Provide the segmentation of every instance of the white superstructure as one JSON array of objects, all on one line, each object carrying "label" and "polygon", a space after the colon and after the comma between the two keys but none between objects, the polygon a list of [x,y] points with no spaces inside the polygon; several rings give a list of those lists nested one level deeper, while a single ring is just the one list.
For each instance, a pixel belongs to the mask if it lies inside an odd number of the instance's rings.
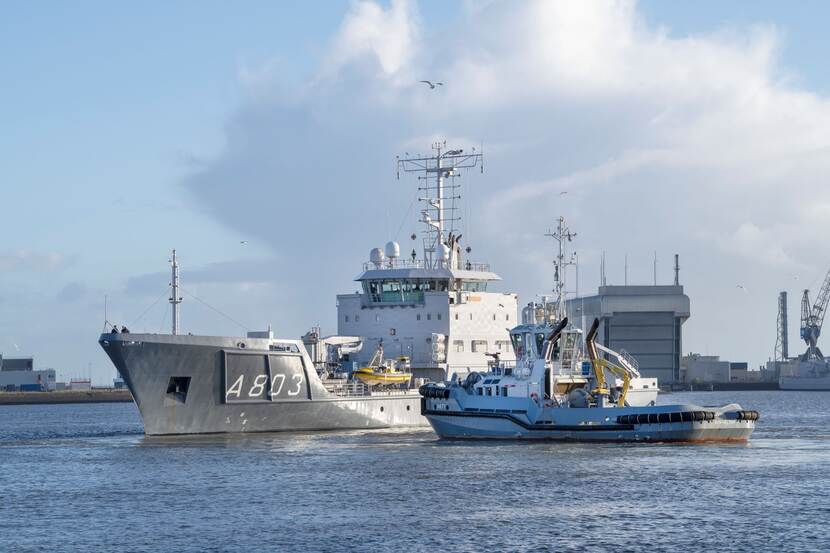
[{"label": "white superstructure", "polygon": [[402,258],[400,245],[395,241],[371,250],[369,260],[355,280],[361,284],[361,292],[337,295],[338,335],[360,336],[365,344],[350,360],[367,363],[380,341],[389,357],[409,356],[414,375],[443,381],[455,373],[461,376],[475,370],[487,370],[489,354],[500,353],[503,359],[514,359],[507,330],[517,325],[517,294],[492,291],[493,285],[502,279],[487,265],[466,259],[471,249],[462,247],[455,223],[460,220],[458,203],[460,186],[456,181],[462,169],[482,166],[482,152],[445,149],[444,143],[435,143],[433,155],[399,158],[397,171],[419,173],[420,222],[424,225],[422,251],[420,257],[414,247],[408,257]]}]

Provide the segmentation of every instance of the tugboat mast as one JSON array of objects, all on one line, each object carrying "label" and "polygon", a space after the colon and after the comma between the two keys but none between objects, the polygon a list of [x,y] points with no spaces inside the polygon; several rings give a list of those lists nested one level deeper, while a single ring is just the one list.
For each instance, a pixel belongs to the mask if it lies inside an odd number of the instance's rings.
[{"label": "tugboat mast", "polygon": [[179,283],[178,265],[176,255],[176,250],[173,248],[172,253],[171,267],[172,266],[171,297],[168,299],[172,307],[172,335],[179,335],[179,305],[182,301],[182,300],[178,293]]},{"label": "tugboat mast", "polygon": [[578,235],[570,231],[566,224],[564,217],[560,216],[558,220],[558,226],[555,232],[548,231],[545,236],[551,237],[557,240],[558,244],[558,251],[554,265],[555,269],[554,280],[554,291],[556,295],[556,320],[561,322],[565,317],[565,299],[566,267],[570,265],[575,265],[576,263],[573,253],[566,261],[566,242],[570,242]]}]

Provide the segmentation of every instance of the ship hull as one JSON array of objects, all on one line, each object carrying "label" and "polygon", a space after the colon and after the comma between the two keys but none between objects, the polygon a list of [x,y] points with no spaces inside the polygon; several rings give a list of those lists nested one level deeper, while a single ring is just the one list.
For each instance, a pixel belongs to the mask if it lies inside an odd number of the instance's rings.
[{"label": "ship hull", "polygon": [[800,376],[787,377],[782,375],[779,380],[779,387],[781,390],[800,391],[830,391],[830,375],[820,377]]},{"label": "ship hull", "polygon": [[571,425],[565,424],[543,428],[539,425],[530,425],[516,418],[490,415],[471,417],[466,413],[430,413],[427,418],[438,436],[445,439],[515,439],[596,442],[747,442],[755,426],[749,421],[709,422],[685,422],[658,424],[624,425],[590,425],[575,423]]},{"label": "ship hull", "polygon": [[366,429],[427,425],[420,413],[418,392],[390,391],[359,395],[352,390],[339,394],[329,392],[320,380],[304,350],[275,351],[273,342],[265,339],[125,334],[101,336],[100,343],[120,373],[135,399],[147,435]]},{"label": "ship hull", "polygon": [[779,388],[783,390],[804,391],[830,391],[830,364],[825,360],[809,360],[805,361],[795,360],[785,364],[781,368],[781,374],[779,378]]}]

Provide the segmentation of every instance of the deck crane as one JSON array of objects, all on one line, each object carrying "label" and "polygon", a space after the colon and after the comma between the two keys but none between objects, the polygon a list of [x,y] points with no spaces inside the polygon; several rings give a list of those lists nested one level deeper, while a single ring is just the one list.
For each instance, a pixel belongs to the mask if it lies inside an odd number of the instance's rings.
[{"label": "deck crane", "polygon": [[[604,372],[605,368],[622,379],[623,383],[622,391],[617,400],[617,406],[622,407],[626,406],[626,400],[631,380],[641,376],[633,358],[624,353],[619,353],[595,342],[599,321],[596,317],[585,339],[586,347],[592,366],[597,386],[591,393],[604,397],[609,396],[609,390]],[[603,353],[614,360],[603,358],[599,352]]]},{"label": "deck crane", "polygon": [[823,322],[830,300],[830,270],[829,270],[820,289],[819,293],[814,304],[810,307],[809,290],[805,289],[803,293],[801,305],[801,327],[800,334],[807,344],[807,349],[804,354],[800,357],[802,361],[817,360],[824,360],[824,357],[816,344],[820,334]]}]

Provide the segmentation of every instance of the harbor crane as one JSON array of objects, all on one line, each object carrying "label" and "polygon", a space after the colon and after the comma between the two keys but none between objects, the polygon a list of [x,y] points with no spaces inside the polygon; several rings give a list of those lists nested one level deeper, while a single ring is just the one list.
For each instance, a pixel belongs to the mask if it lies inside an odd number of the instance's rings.
[{"label": "harbor crane", "polygon": [[811,308],[809,294],[809,290],[804,289],[801,304],[801,324],[800,335],[807,345],[807,351],[799,358],[803,361],[817,360],[823,361],[824,357],[817,345],[817,341],[819,337],[827,309],[830,302],[830,270],[828,270],[815,302]]}]

